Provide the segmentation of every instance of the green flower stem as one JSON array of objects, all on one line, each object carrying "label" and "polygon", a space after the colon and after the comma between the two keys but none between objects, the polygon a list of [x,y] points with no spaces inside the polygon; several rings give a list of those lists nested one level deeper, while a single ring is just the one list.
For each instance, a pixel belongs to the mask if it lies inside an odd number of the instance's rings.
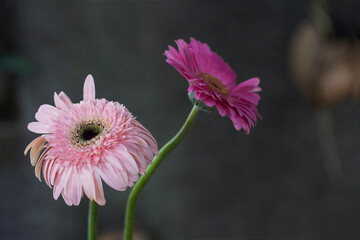
[{"label": "green flower stem", "polygon": [[147,173],[141,176],[138,182],[136,183],[131,192],[128,199],[125,217],[124,240],[131,240],[133,231],[133,221],[135,206],[136,201],[141,191],[166,156],[181,142],[186,135],[195,119],[196,116],[199,110],[196,106],[194,106],[184,124],[177,134],[167,143],[165,145],[159,152],[158,156],[154,158],[152,162],[147,169]]},{"label": "green flower stem", "polygon": [[98,213],[98,204],[95,202],[91,200],[90,200],[89,204],[88,223],[88,240],[96,240],[97,238],[97,231]]}]

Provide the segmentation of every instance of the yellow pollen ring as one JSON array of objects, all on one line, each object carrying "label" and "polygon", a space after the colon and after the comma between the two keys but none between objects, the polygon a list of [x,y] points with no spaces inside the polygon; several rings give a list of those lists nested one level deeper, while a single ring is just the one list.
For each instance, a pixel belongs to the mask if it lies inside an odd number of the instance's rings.
[{"label": "yellow pollen ring", "polygon": [[72,143],[80,147],[81,146],[85,147],[90,145],[98,140],[104,131],[106,131],[106,127],[99,121],[93,121],[89,121],[83,122],[77,125],[77,126],[73,131],[72,135],[73,135],[72,139]]},{"label": "yellow pollen ring", "polygon": [[205,82],[206,82],[208,86],[219,93],[223,94],[224,95],[228,95],[229,93],[229,91],[223,83],[218,79],[209,74],[205,73],[202,73],[201,76]]}]

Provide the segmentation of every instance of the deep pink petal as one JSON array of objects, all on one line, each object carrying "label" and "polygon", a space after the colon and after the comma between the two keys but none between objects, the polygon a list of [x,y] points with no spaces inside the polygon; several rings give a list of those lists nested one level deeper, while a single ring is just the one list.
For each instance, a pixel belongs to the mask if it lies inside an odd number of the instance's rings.
[{"label": "deep pink petal", "polygon": [[258,112],[257,107],[260,97],[257,93],[262,89],[258,86],[261,81],[257,78],[253,78],[243,82],[235,86],[236,73],[230,67],[219,55],[212,51],[208,45],[192,38],[191,37],[189,45],[182,39],[175,41],[179,50],[169,46],[169,50],[165,51],[166,61],[187,79],[190,85],[188,89],[189,92],[195,93],[195,99],[203,101],[208,106],[216,106],[221,116],[229,116],[233,122],[234,126],[237,130],[244,129],[246,133],[249,133],[251,127],[255,126],[257,121],[257,117],[262,118]]},{"label": "deep pink petal", "polygon": [[236,87],[231,90],[232,94],[241,94],[249,92],[257,92],[261,91],[261,88],[258,86],[260,82],[260,79],[258,78],[253,78],[248,80],[247,80],[237,85]]}]

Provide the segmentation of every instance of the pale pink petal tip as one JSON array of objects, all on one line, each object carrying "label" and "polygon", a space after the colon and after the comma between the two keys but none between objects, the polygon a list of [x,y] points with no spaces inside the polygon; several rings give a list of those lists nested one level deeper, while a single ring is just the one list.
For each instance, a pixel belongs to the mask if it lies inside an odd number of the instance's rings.
[{"label": "pale pink petal tip", "polygon": [[55,106],[59,109],[63,109],[67,108],[66,104],[60,99],[59,95],[55,92],[54,95],[54,100]]},{"label": "pale pink petal tip", "polygon": [[257,118],[261,118],[257,108],[260,97],[258,93],[262,90],[258,85],[260,82],[259,78],[253,78],[236,85],[236,74],[224,60],[219,55],[212,51],[208,45],[190,37],[190,44],[186,43],[183,39],[175,40],[178,50],[170,46],[165,52],[166,62],[173,66],[178,72],[188,80],[189,86],[188,91],[195,94],[196,100],[200,100],[208,107],[216,106],[221,116],[227,116],[231,119],[236,130],[243,129],[248,135],[251,128],[255,126]]},{"label": "pale pink petal tip", "polygon": [[24,154],[30,153],[31,165],[35,167],[35,175],[41,182],[41,172],[47,185],[53,189],[53,196],[56,200],[61,195],[67,205],[79,205],[83,194],[100,205],[106,204],[103,188],[102,180],[115,190],[124,191],[139,179],[139,174],[144,174],[147,167],[152,161],[154,155],[158,154],[157,143],[149,131],[135,119],[128,109],[121,104],[103,99],[95,99],[95,89],[93,77],[89,75],[85,80],[84,89],[84,100],[79,103],[73,104],[68,96],[62,92],[54,94],[55,107],[47,104],[41,105],[35,116],[37,122],[33,122],[28,125],[29,130],[42,135],[34,140],[26,147]]},{"label": "pale pink petal tip", "polygon": [[61,99],[67,106],[68,107],[70,108],[72,105],[73,104],[70,98],[62,91],[59,93],[60,100]]},{"label": "pale pink petal tip", "polygon": [[72,103],[70,99],[64,92],[60,92],[59,95],[55,92],[54,94],[54,98],[55,106],[59,109],[63,109],[70,108],[72,105]]},{"label": "pale pink petal tip", "polygon": [[84,101],[88,100],[93,101],[91,100],[95,100],[95,85],[94,80],[91,74],[89,74],[86,78],[85,80],[83,92],[83,97]]},{"label": "pale pink petal tip", "polygon": [[47,124],[43,124],[39,122],[32,122],[28,124],[27,128],[32,132],[40,134],[49,133],[51,133],[51,129],[50,128]]}]

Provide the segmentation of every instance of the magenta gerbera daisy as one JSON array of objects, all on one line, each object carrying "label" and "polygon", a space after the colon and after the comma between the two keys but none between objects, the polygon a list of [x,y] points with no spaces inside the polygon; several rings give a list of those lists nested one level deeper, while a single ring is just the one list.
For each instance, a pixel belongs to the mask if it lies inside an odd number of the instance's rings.
[{"label": "magenta gerbera daisy", "polygon": [[132,114],[121,104],[103,99],[95,99],[95,87],[93,78],[90,74],[86,79],[84,84],[83,101],[74,104],[65,93],[54,94],[55,107],[45,104],[41,106],[35,116],[37,122],[29,123],[28,130],[42,135],[31,142],[25,150],[25,155],[31,148],[30,155],[31,163],[35,168],[36,177],[41,181],[41,169],[46,183],[51,189],[53,186],[53,196],[56,200],[61,193],[67,205],[78,205],[84,193],[90,199],[101,205],[105,204],[102,180],[111,187],[119,191],[124,191],[129,186],[133,186],[138,179],[140,174],[145,174],[147,165],[151,163],[154,155],[158,155],[157,143],[148,130],[136,120]]},{"label": "magenta gerbera daisy", "polygon": [[236,74],[222,58],[211,50],[207,44],[200,42],[191,37],[189,45],[182,39],[175,41],[178,47],[178,51],[170,45],[169,50],[165,51],[166,61],[171,65],[187,79],[189,84],[188,92],[194,94],[195,99],[203,102],[206,106],[211,107],[215,106],[221,116],[229,116],[237,130],[244,129],[248,135],[251,129],[257,122],[257,117],[261,117],[258,112],[257,107],[260,97],[257,93],[262,89],[258,86],[260,82],[259,78],[253,78],[236,85]]}]

